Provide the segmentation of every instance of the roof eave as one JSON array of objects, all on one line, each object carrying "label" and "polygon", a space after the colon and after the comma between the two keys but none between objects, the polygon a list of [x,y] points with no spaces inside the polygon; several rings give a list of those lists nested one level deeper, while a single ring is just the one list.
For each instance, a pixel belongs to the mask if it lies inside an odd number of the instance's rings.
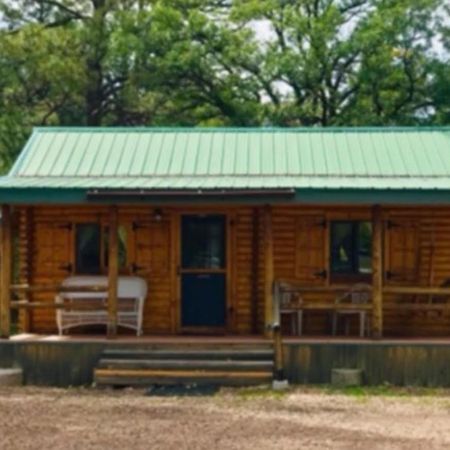
[{"label": "roof eave", "polygon": [[0,202],[4,204],[110,204],[114,203],[171,204],[238,204],[279,204],[284,203],[310,205],[334,205],[338,204],[359,205],[381,204],[392,205],[450,205],[450,189],[364,189],[330,189],[324,188],[278,189],[260,189],[244,190],[240,189],[200,190],[175,190],[171,189],[161,190],[131,191],[121,190],[96,190],[81,188],[53,188],[37,187],[27,188],[1,187],[0,192]]}]

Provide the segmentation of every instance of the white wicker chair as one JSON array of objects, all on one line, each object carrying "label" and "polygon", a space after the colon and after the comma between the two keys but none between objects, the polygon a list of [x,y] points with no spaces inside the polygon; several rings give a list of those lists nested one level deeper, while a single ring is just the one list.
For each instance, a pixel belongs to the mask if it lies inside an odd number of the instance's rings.
[{"label": "white wicker chair", "polygon": [[[73,286],[75,290],[71,291],[59,292],[54,299],[58,303],[68,302],[73,307],[70,309],[56,309],[56,320],[59,333],[61,336],[65,330],[75,327],[85,325],[107,325],[108,321],[107,302],[107,292],[77,292],[76,288],[82,286],[100,286],[104,285],[106,290],[108,280],[106,276],[72,276],[65,279],[62,284],[65,288]],[[145,280],[139,277],[131,276],[120,276],[118,280],[118,311],[117,315],[118,325],[135,330],[138,336],[142,334],[142,327],[144,303],[147,295],[147,284]],[[88,310],[77,309],[77,305],[88,301],[98,305],[98,309]]]}]

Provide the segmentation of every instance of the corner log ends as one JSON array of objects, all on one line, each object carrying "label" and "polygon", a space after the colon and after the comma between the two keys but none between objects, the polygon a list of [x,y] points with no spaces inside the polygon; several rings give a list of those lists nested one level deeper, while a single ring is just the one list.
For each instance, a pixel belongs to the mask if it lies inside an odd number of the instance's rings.
[{"label": "corner log ends", "polygon": [[10,334],[10,299],[11,295],[10,291],[12,270],[12,242],[11,219],[11,209],[9,205],[3,205],[1,208],[1,250],[0,273],[0,280],[1,284],[0,295],[0,338],[9,338]]},{"label": "corner log ends", "polygon": [[372,313],[372,336],[377,339],[382,338],[383,334],[383,254],[382,250],[383,246],[383,227],[381,207],[379,205],[375,205],[372,209],[372,264],[372,302],[373,306]]},{"label": "corner log ends", "polygon": [[117,330],[118,322],[117,318],[118,302],[118,275],[119,271],[118,252],[118,213],[117,206],[111,206],[109,210],[109,229],[108,268],[108,322],[107,333],[109,338],[117,335]]},{"label": "corner log ends", "polygon": [[273,295],[274,273],[273,248],[273,237],[272,214],[272,209],[269,205],[264,208],[264,267],[265,272],[264,281],[265,279],[264,288],[264,306],[265,328],[265,333],[267,337],[272,335],[271,327],[273,323]]}]

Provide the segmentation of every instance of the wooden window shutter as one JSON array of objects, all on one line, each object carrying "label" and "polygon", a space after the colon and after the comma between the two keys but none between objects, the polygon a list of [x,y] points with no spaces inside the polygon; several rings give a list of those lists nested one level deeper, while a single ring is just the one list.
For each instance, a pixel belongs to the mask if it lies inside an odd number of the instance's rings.
[{"label": "wooden window shutter", "polygon": [[326,252],[326,234],[327,228],[324,216],[315,215],[313,216],[304,216],[297,219],[296,230],[296,265],[295,263],[296,278],[307,284],[325,284],[327,277]]},{"label": "wooden window shutter", "polygon": [[43,274],[50,279],[54,277],[61,278],[61,276],[68,275],[72,272],[71,254],[72,232],[72,223],[36,223],[36,254],[35,267],[39,267],[39,272]]},{"label": "wooden window shutter", "polygon": [[134,272],[138,275],[150,274],[151,275],[165,275],[169,272],[170,262],[170,249],[171,245],[170,238],[170,224],[167,220],[162,222],[140,223],[134,223],[135,249],[135,263],[132,267]]},{"label": "wooden window shutter", "polygon": [[394,219],[386,222],[387,243],[385,266],[386,264],[386,271],[385,275],[387,283],[413,283],[418,281],[419,273],[419,238],[420,224],[418,224],[417,219]]}]

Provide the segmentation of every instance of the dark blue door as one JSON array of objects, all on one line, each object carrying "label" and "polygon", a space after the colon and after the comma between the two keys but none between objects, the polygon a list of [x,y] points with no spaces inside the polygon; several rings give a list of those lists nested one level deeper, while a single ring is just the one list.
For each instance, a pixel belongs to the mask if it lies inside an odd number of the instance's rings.
[{"label": "dark blue door", "polygon": [[182,304],[181,319],[183,327],[225,327],[226,318],[226,256],[225,217],[221,215],[212,215],[198,216],[190,215],[182,217],[181,230],[181,296]]}]

